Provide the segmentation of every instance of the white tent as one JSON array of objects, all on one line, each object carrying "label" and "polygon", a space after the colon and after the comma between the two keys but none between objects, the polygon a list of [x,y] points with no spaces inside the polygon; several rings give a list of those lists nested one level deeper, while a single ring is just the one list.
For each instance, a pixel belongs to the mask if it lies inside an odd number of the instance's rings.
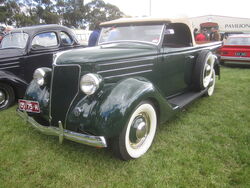
[{"label": "white tent", "polygon": [[217,23],[218,25],[219,31],[223,33],[226,32],[237,32],[250,33],[250,19],[248,18],[243,18],[233,17],[214,15],[204,15],[206,16],[193,17],[189,18],[190,21],[194,30],[194,28],[200,29],[200,24],[205,23],[207,23],[209,26],[209,23]]}]

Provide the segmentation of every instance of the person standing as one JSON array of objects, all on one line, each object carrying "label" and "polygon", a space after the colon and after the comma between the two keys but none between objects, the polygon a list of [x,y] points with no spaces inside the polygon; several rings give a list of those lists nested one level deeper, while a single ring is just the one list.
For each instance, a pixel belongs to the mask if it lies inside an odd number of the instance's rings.
[{"label": "person standing", "polygon": [[195,38],[199,33],[198,32],[198,29],[196,27],[193,32]]},{"label": "person standing", "polygon": [[100,29],[99,24],[96,24],[95,27],[94,31],[91,33],[88,41],[88,47],[96,46],[98,38],[99,38],[100,33]]},{"label": "person standing", "polygon": [[206,41],[207,40],[203,30],[198,34],[196,35],[195,40],[198,41]]},{"label": "person standing", "polygon": [[220,41],[221,37],[220,34],[216,28],[212,28],[211,31],[210,37],[210,41]]}]

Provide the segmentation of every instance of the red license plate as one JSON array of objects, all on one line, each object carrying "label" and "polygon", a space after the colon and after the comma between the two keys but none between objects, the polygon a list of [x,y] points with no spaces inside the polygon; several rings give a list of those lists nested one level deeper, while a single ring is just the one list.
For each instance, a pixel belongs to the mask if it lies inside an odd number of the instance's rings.
[{"label": "red license plate", "polygon": [[39,104],[37,101],[32,101],[20,99],[18,102],[19,104],[19,110],[24,111],[36,113],[40,113],[40,109]]}]

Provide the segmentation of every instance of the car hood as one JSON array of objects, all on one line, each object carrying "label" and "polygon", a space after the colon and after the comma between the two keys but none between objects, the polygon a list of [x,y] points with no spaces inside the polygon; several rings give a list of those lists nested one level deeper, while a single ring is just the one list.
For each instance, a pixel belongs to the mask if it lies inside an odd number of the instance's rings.
[{"label": "car hood", "polygon": [[3,60],[7,59],[8,58],[18,57],[24,55],[24,50],[22,49],[13,48],[9,48],[7,49],[0,49],[0,61]]},{"label": "car hood", "polygon": [[126,43],[115,43],[102,45],[94,47],[92,47],[81,49],[76,49],[68,51],[61,52],[56,55],[56,58],[55,63],[59,65],[60,64],[75,64],[92,63],[97,62],[112,61],[138,57],[154,55],[157,54],[157,46],[151,45],[152,44],[140,43],[133,43],[130,42]]}]

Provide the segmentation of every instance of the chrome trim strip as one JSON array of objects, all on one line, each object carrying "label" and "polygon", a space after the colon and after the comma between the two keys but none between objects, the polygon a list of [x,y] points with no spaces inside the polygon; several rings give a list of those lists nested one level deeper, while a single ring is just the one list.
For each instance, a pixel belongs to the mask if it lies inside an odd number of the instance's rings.
[{"label": "chrome trim strip", "polygon": [[135,72],[131,73],[123,74],[112,76],[104,77],[104,79],[108,79],[117,77],[121,77],[126,76],[138,74],[149,72],[152,72],[152,70],[146,70],[144,71]]},{"label": "chrome trim strip", "polygon": [[250,61],[250,57],[233,57],[221,56],[221,60],[235,60],[246,61]]},{"label": "chrome trim strip", "polygon": [[166,51],[162,54],[165,55],[165,54],[172,55],[177,55],[181,52],[190,53],[194,53],[200,50],[200,48],[203,48],[203,50],[214,50],[220,47],[221,45],[212,46],[214,48],[211,48],[211,46],[202,47],[201,47],[197,45],[198,46],[191,47],[190,45],[190,47],[174,48],[176,50],[172,51]]},{"label": "chrome trim strip", "polygon": [[55,64],[53,62],[52,67],[51,80],[50,84],[49,97],[49,122],[51,126],[52,115],[51,117],[51,104],[52,90],[53,86],[52,88],[53,84],[54,72],[54,68]]},{"label": "chrome trim strip", "polygon": [[224,63],[227,64],[241,65],[250,65],[250,61],[237,61],[229,60],[225,60]]},{"label": "chrome trim strip", "polygon": [[67,50],[58,52],[54,55],[53,65],[56,65],[57,59],[63,54],[74,50],[72,49]]},{"label": "chrome trim strip", "polygon": [[97,73],[101,73],[112,72],[122,70],[131,69],[143,67],[153,66],[155,64],[150,63],[152,64],[147,64],[134,66],[130,66],[121,68],[113,69],[101,71],[97,71]]},{"label": "chrome trim strip", "polygon": [[4,67],[2,68],[1,66],[0,70],[3,70],[13,68],[17,68],[21,66],[17,65],[15,66]]},{"label": "chrome trim strip", "polygon": [[103,136],[96,136],[79,133],[68,130],[63,128],[63,127],[59,120],[59,127],[47,126],[45,126],[41,125],[34,120],[35,119],[31,117],[25,112],[24,112],[17,110],[18,115],[21,117],[34,128],[44,134],[53,136],[57,136],[59,137],[59,141],[61,144],[64,138],[75,142],[91,146],[98,147],[107,147],[107,143],[105,137]]},{"label": "chrome trim strip", "polygon": [[132,62],[138,61],[153,60],[157,57],[157,54],[154,55],[149,57],[136,58],[132,58],[127,60],[121,61],[123,60],[118,60],[114,62],[110,63],[97,64],[99,65],[97,66],[105,66],[117,64],[131,63]]},{"label": "chrome trim strip", "polygon": [[114,43],[131,42],[136,43],[143,43],[151,45],[158,46],[159,42],[157,43],[150,42],[137,40],[115,40],[117,41],[112,41],[106,42],[98,43],[98,46],[109,44]]},{"label": "chrome trim strip", "polygon": [[66,121],[68,116],[69,110],[70,110],[72,105],[76,98],[79,94],[80,89],[79,91],[80,86],[81,72],[81,66],[79,65],[74,65],[79,67],[79,71],[78,84],[76,85],[78,85],[77,89],[78,87],[76,94],[73,98],[70,104],[69,103],[69,107],[66,113],[65,120],[64,119],[65,123],[65,129],[67,126],[67,121]]},{"label": "chrome trim strip", "polygon": [[0,64],[0,66],[4,66],[8,65],[19,64],[19,62],[11,62],[13,63],[8,63]]}]

